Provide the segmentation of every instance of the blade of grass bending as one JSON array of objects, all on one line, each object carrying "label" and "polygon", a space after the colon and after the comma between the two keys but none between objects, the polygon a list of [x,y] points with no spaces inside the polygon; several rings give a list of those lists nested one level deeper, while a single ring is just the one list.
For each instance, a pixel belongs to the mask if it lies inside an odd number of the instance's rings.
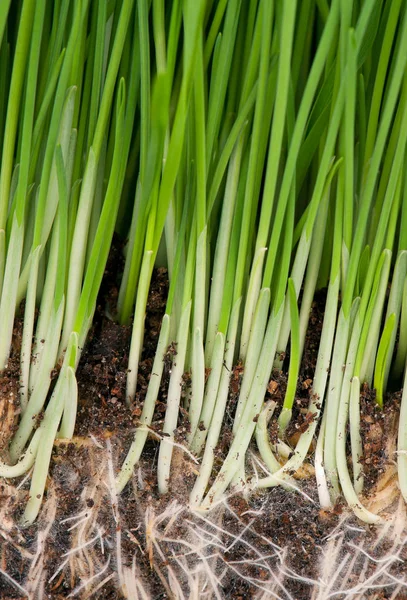
[{"label": "blade of grass bending", "polygon": [[8,465],[0,461],[0,476],[2,477],[9,478],[20,477],[30,470],[34,463],[36,458],[40,443],[42,431],[37,429],[32,439],[28,448],[23,457],[21,457],[17,463],[12,465]]},{"label": "blade of grass bending", "polygon": [[[273,414],[276,404],[272,401],[268,401],[264,406],[258,418],[256,427],[255,436],[260,455],[270,473],[275,473],[280,469],[281,465],[275,457],[271,449],[267,428],[269,422]],[[297,487],[293,478],[288,477],[283,481],[281,483],[282,487],[290,491]]]},{"label": "blade of grass bending", "polygon": [[261,457],[269,470],[273,473],[280,469],[280,464],[275,457],[270,447],[267,428],[275,410],[277,404],[273,401],[268,401],[264,406],[258,418],[257,422],[255,435],[257,447],[258,447]]}]

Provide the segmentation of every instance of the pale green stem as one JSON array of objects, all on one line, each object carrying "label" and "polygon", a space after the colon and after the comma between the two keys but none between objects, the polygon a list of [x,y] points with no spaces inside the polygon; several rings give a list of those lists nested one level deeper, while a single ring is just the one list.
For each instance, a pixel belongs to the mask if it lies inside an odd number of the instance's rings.
[{"label": "pale green stem", "polygon": [[222,497],[224,492],[242,463],[256,425],[255,418],[259,413],[269,380],[271,368],[269,358],[274,356],[277,346],[277,338],[281,324],[284,304],[282,304],[277,314],[272,313],[269,319],[260,357],[253,384],[237,431],[227,456],[217,477],[207,494],[202,504],[203,509],[208,509]]},{"label": "pale green stem", "polygon": [[143,408],[133,441],[120,471],[116,479],[116,487],[117,493],[121,493],[131,477],[134,467],[138,462],[147,439],[154,412],[156,401],[157,400],[164,366],[165,353],[168,347],[170,327],[170,315],[165,314],[162,323],[151,375],[146,397],[143,406]]},{"label": "pale green stem", "polygon": [[215,450],[218,443],[223,421],[228,397],[230,377],[233,365],[234,354],[236,345],[236,339],[239,320],[241,299],[232,308],[229,324],[227,338],[227,348],[225,354],[225,362],[223,366],[218,392],[211,422],[208,433],[198,477],[192,490],[190,496],[190,503],[193,508],[197,508],[200,504],[204,495],[209,482],[212,471],[215,455]]},{"label": "pale green stem", "polygon": [[157,469],[158,487],[160,493],[165,493],[168,491],[172,456],[174,445],[174,432],[177,426],[179,408],[181,391],[181,386],[188,340],[188,333],[192,302],[190,300],[185,307],[181,316],[177,339],[177,351],[176,360],[173,364],[169,386],[167,400],[167,406],[163,430],[164,436],[160,444],[160,446]]},{"label": "pale green stem", "polygon": [[138,296],[134,318],[133,327],[129,356],[129,370],[127,380],[127,385],[126,398],[127,404],[131,404],[135,397],[137,382],[138,366],[141,355],[144,333],[145,308],[147,301],[150,279],[153,266],[153,255],[152,251],[148,251],[144,254],[139,281]]},{"label": "pale green stem", "polygon": [[[205,392],[202,409],[194,429],[191,426],[191,432],[189,438],[191,450],[195,455],[200,455],[205,445],[205,440],[212,421],[213,414],[215,409],[221,376],[222,369],[225,368],[223,364],[225,347],[225,336],[219,331],[215,338],[215,342],[213,348],[212,359],[209,376],[205,388]],[[201,427],[198,427],[199,423],[203,423]]]}]

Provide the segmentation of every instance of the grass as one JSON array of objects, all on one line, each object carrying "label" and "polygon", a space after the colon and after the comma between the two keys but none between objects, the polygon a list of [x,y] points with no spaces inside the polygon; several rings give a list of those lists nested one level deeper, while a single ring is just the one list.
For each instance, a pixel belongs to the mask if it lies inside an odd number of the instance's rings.
[{"label": "grass", "polygon": [[[114,470],[110,457],[108,487],[113,509],[137,468],[158,414],[154,411],[166,384],[166,410],[158,431],[157,488],[161,494],[171,493],[180,443],[175,433],[187,414],[187,433],[181,444],[197,466],[184,501],[205,520],[236,491],[249,496],[277,486],[302,491],[292,477],[308,467],[310,447],[316,443],[315,470],[321,507],[332,510],[341,497],[360,520],[373,525],[383,519],[365,495],[361,394],[364,385],[375,390],[378,407],[385,411],[391,392],[405,386],[407,350],[406,310],[407,190],[405,175],[407,132],[407,11],[401,0],[271,2],[144,0],[57,2],[21,0],[0,7],[0,325],[0,369],[6,374],[10,358],[15,361],[15,322],[23,322],[19,353],[19,417],[1,458],[0,477],[21,477],[32,469],[29,496],[21,524],[29,527],[40,513],[53,449],[58,440],[74,438],[79,400],[76,373],[93,321],[114,236],[124,250],[124,270],[117,274],[118,305],[102,307],[118,324],[132,326],[125,403],[134,410],[140,393],[138,374],[145,338],[145,317],[155,266],[168,268],[169,290],[148,386],[132,441],[120,469]],[[309,389],[308,420],[294,444],[289,433],[296,426],[298,383],[304,364],[304,344],[313,331],[309,313],[321,288],[327,291],[316,363]],[[400,403],[397,457],[400,492],[407,499],[406,431],[404,426],[407,398],[404,392]],[[237,364],[242,367],[228,446],[220,465],[215,456],[227,428],[232,377]],[[280,404],[266,395],[275,368],[285,371],[289,383]],[[121,587],[136,579],[136,566],[121,568],[119,552],[114,558]],[[176,348],[167,382],[164,361],[169,347]],[[207,560],[188,588],[197,589]],[[92,587],[92,572],[88,572],[85,587]],[[101,573],[109,573],[110,563],[104,561]],[[274,425],[278,441],[269,437]]]}]

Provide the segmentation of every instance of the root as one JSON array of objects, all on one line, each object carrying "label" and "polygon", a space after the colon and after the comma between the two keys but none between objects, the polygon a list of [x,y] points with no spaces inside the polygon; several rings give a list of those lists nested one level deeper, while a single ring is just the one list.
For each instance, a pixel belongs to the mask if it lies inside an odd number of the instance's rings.
[{"label": "root", "polygon": [[[25,498],[27,481],[18,487],[4,486],[0,508],[0,536],[2,540],[0,584],[11,598],[15,594],[35,600],[45,597],[88,599],[108,598],[114,590],[115,597],[145,600],[164,594],[174,600],[241,598],[296,600],[327,600],[331,598],[400,598],[407,588],[407,570],[403,561],[407,551],[406,509],[398,490],[394,464],[390,463],[367,502],[385,517],[382,527],[369,528],[356,521],[355,517],[344,510],[337,516],[319,510],[313,479],[297,480],[298,488],[294,493],[277,487],[246,500],[237,494],[228,496],[208,513],[191,510],[179,494],[160,498],[156,496],[151,466],[146,462],[140,465],[124,495],[117,497],[114,485],[121,446],[115,438],[91,438],[84,443],[65,446],[59,442],[53,461],[53,469],[39,523],[29,530],[19,531],[14,518],[19,502]],[[253,454],[252,460],[258,469],[262,467]],[[173,480],[178,482],[183,474],[177,473]],[[287,520],[287,529],[280,529]],[[299,553],[305,557],[298,562]]]}]

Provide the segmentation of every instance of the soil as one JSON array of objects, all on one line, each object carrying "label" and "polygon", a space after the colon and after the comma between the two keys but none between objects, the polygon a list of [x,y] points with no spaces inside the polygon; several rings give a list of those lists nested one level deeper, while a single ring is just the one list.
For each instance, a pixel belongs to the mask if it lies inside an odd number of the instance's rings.
[{"label": "soil", "polygon": [[[16,524],[29,490],[29,481],[22,479],[0,485],[0,507],[5,506],[0,541],[0,568],[10,579],[0,578],[0,598],[22,598],[20,586],[39,581],[40,597],[59,600],[73,593],[79,598],[110,599],[123,597],[116,580],[121,568],[122,582],[135,575],[149,598],[175,598],[171,573],[176,573],[182,589],[189,589],[188,573],[209,564],[221,581],[223,598],[236,599],[276,597],[304,600],[311,597],[326,547],[340,529],[344,550],[364,545],[373,557],[369,564],[355,561],[366,578],[375,569],[374,559],[383,560],[390,547],[386,540],[377,544],[376,528],[363,526],[339,503],[331,513],[320,509],[313,476],[301,479],[301,493],[290,493],[279,486],[247,498],[234,495],[207,517],[191,514],[184,503],[194,477],[194,464],[181,452],[174,452],[174,473],[169,496],[159,497],[156,487],[156,467],[158,444],[154,436],[149,439],[134,477],[117,502],[109,487],[130,445],[145,399],[168,289],[166,269],[155,269],[147,308],[144,345],[138,373],[138,385],[134,406],[126,406],[125,390],[131,327],[119,325],[108,317],[114,315],[118,295],[117,274],[120,270],[120,249],[115,247],[108,263],[93,326],[77,372],[79,398],[77,422],[73,442],[58,441],[54,447],[45,503],[38,522],[22,531]],[[373,495],[381,478],[392,463],[388,448],[389,434],[394,428],[401,393],[389,394],[383,412],[375,406],[373,391],[364,388],[361,395],[361,424],[364,449],[363,468],[367,493]],[[322,290],[313,304],[292,420],[287,433],[287,441],[293,446],[314,417],[308,410],[326,297]],[[17,320],[14,349],[7,369],[0,378],[0,452],[4,451],[12,433],[18,411],[17,401],[19,364],[17,359],[21,322]],[[231,442],[233,417],[243,374],[242,364],[236,364],[233,370],[225,422],[215,465],[219,468]],[[170,367],[177,349],[173,345],[167,352],[165,369],[152,429],[160,432],[163,421]],[[273,371],[266,396],[282,406],[287,380],[284,361],[283,371]],[[180,416],[177,438],[181,443],[188,427],[186,410]],[[395,585],[389,580],[377,596],[366,594],[362,597],[390,598]],[[403,563],[389,563],[388,572],[400,578],[407,574]],[[275,439],[278,411],[269,426],[270,440]],[[82,591],[77,586],[93,577],[96,582]],[[203,544],[203,554],[191,549],[193,541],[198,548],[199,539]],[[309,475],[313,470],[313,444],[309,456]],[[184,376],[184,395],[188,389],[189,373]]]}]

